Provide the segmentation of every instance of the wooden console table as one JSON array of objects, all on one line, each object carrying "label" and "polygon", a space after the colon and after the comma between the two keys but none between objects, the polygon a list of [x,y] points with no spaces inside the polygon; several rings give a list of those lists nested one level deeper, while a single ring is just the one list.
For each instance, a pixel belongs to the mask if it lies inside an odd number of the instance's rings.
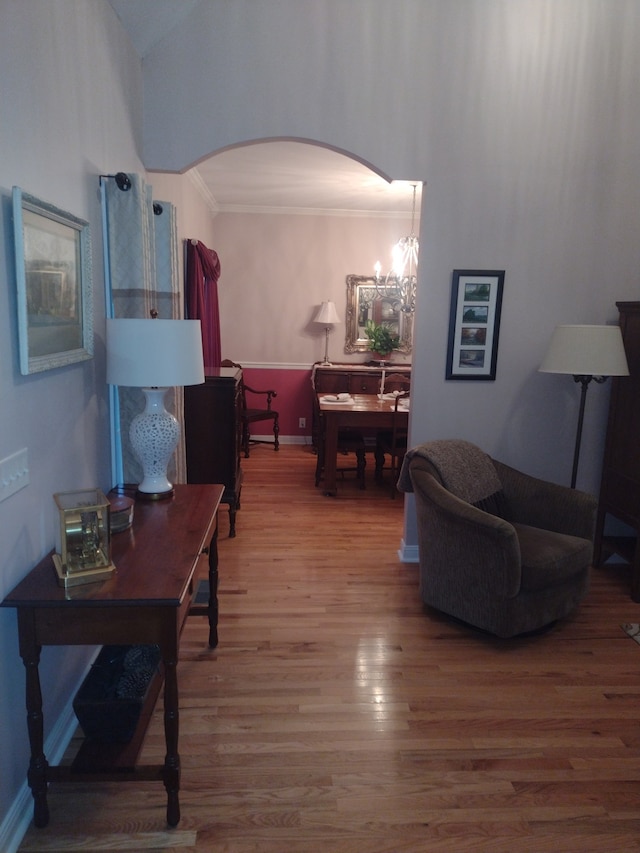
[{"label": "wooden console table", "polygon": [[[164,501],[136,503],[133,528],[112,536],[112,557],[117,572],[107,580],[65,590],[58,585],[51,554],[44,558],[9,594],[1,605],[17,609],[20,653],[26,669],[27,724],[31,750],[28,780],[34,799],[34,826],[43,827],[48,823],[47,785],[51,781],[78,781],[89,778],[112,781],[133,780],[162,780],[167,792],[167,823],[175,827],[180,819],[179,799],[180,763],[178,748],[178,702],[177,665],[181,630],[188,614],[209,615],[209,645],[217,645],[217,512],[223,492],[222,485],[176,485],[174,498]],[[144,710],[137,730],[130,744],[105,744],[87,743],[88,750],[81,749],[72,766],[49,766],[43,751],[43,709],[38,667],[42,645],[98,645],[159,644],[164,672],[164,723],[167,753],[163,765],[133,766],[141,748],[152,707]],[[209,605],[192,605],[193,583],[199,562],[208,557]],[[159,692],[162,679],[158,679],[149,701],[153,704]]]}]

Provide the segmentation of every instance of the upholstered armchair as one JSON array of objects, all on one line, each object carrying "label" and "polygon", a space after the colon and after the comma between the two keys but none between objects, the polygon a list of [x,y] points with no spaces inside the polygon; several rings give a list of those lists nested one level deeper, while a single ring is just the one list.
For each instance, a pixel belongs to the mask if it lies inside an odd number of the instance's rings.
[{"label": "upholstered armchair", "polygon": [[427,443],[407,451],[397,487],[415,494],[418,531],[420,592],[423,602],[473,626],[504,638],[538,630],[573,612],[588,591],[597,500],[591,495],[529,476],[491,458],[472,443],[459,440],[442,440]]}]

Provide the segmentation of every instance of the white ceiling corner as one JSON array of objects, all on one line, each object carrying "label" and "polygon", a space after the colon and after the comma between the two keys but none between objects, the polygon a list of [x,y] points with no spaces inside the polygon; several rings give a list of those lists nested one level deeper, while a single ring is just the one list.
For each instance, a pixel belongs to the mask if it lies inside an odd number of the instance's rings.
[{"label": "white ceiling corner", "polygon": [[186,17],[199,4],[200,0],[108,0],[126,30],[138,54],[142,58]]}]

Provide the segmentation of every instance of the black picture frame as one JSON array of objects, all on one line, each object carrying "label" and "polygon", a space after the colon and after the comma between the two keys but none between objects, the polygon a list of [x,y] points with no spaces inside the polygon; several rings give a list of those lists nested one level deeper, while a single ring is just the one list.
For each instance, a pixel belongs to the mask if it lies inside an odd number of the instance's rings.
[{"label": "black picture frame", "polygon": [[496,374],[500,323],[505,274],[505,270],[453,270],[452,281],[446,374],[446,380],[495,380]]}]

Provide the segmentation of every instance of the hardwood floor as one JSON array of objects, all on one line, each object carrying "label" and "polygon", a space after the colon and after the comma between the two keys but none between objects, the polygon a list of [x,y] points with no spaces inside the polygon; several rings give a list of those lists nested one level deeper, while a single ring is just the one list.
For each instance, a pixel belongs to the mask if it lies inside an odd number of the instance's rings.
[{"label": "hardwood floor", "polygon": [[[51,786],[51,824],[45,829],[30,828],[19,851],[167,850],[200,853],[420,853],[435,851],[502,853],[640,851],[640,647],[621,630],[620,623],[640,621],[640,607],[630,600],[625,567],[595,571],[589,596],[574,616],[541,636],[505,641],[486,636],[421,606],[417,586],[417,566],[400,564],[397,554],[403,523],[403,503],[373,483],[373,464],[368,465],[367,491],[361,492],[353,478],[339,483],[337,498],[327,498],[314,485],[315,458],[307,448],[283,445],[278,454],[261,444],[243,462],[245,477],[235,539],[227,539],[227,512],[220,512],[220,646],[210,652],[204,618],[189,619],[183,638],[179,674],[181,704],[182,820],[174,831],[165,826],[165,789],[159,784]],[[145,746],[145,756],[154,761],[164,757],[162,718],[156,711]]]}]

